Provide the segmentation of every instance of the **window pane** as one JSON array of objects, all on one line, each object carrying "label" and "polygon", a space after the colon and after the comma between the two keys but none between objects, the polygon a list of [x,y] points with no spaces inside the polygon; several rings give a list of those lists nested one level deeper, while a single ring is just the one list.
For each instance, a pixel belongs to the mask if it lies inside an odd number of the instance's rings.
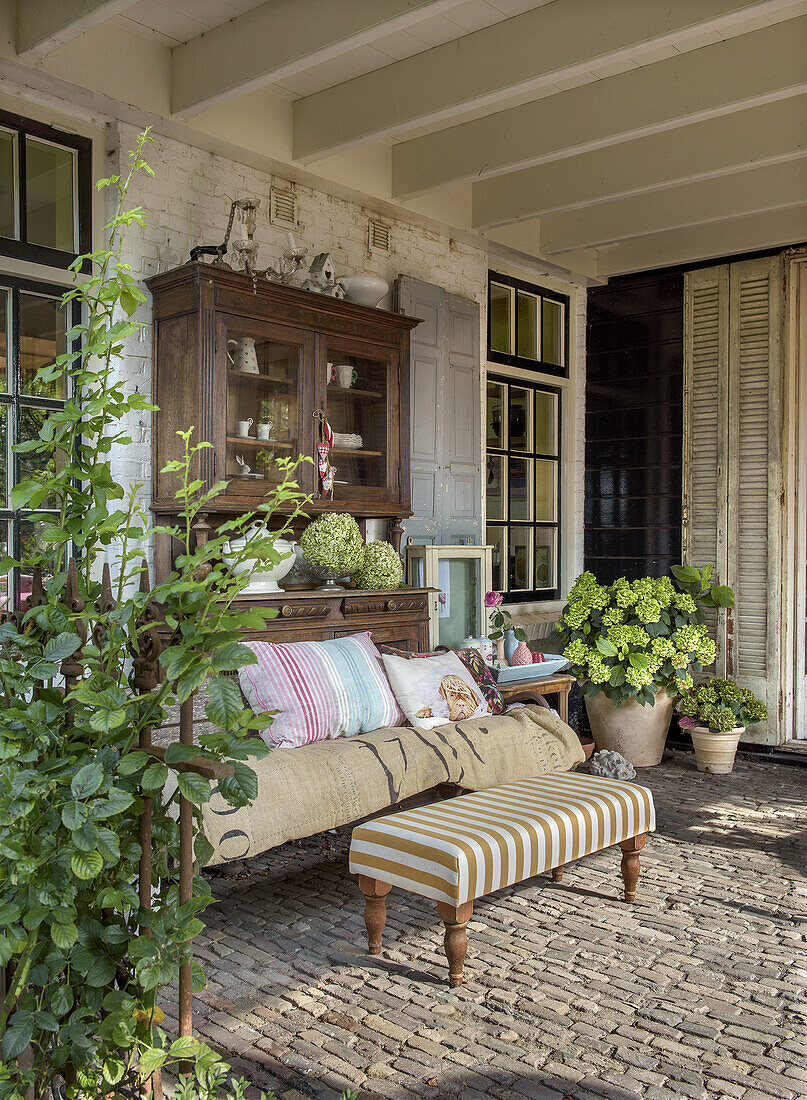
[{"label": "window pane", "polygon": [[519,451],[533,451],[532,413],[532,403],[533,391],[519,387],[510,387],[509,396],[509,414],[510,448]]},{"label": "window pane", "polygon": [[512,289],[495,283],[491,283],[489,304],[490,318],[490,350],[508,354],[512,354],[511,307]]},{"label": "window pane", "polygon": [[[44,454],[32,452],[18,454],[18,466],[19,480],[22,481],[33,478],[40,482],[48,481],[64,464],[64,456],[62,450],[55,453]],[[25,442],[39,437],[40,430],[45,420],[50,414],[50,410],[21,406],[19,413],[19,442]],[[41,507],[45,509],[58,507],[55,497],[49,496],[42,501]]]},{"label": "window pane", "polygon": [[507,518],[505,513],[507,496],[506,491],[506,469],[504,456],[489,455],[487,459],[487,483],[486,508],[488,520],[503,520]]},{"label": "window pane", "polygon": [[507,590],[507,578],[505,566],[507,550],[506,543],[506,528],[502,526],[487,526],[487,542],[492,548],[492,582],[493,590],[499,592]]},{"label": "window pane", "polygon": [[75,230],[74,151],[26,137],[26,162],[25,166],[26,186],[27,239],[29,243],[46,246],[70,252],[76,252]]},{"label": "window pane", "polygon": [[16,135],[0,130],[0,237],[17,238],[16,219],[16,172],[15,157]]},{"label": "window pane", "polygon": [[21,393],[28,396],[45,396],[50,398],[65,399],[65,379],[44,383],[36,381],[36,374],[39,369],[54,362],[57,356],[64,353],[66,349],[65,330],[65,315],[58,299],[29,294],[20,293],[20,351]]},{"label": "window pane", "polygon": [[19,536],[20,540],[19,559],[21,566],[19,573],[18,598],[18,606],[24,606],[25,599],[31,592],[33,568],[37,564],[41,565],[43,580],[45,586],[53,573],[53,563],[56,553],[52,547],[48,548],[46,554],[42,536],[45,526],[43,522],[34,522],[30,519],[20,519],[19,524]]},{"label": "window pane", "polygon": [[9,291],[0,289],[0,390],[6,393],[10,392],[11,382],[8,372],[8,336],[9,328],[8,324],[10,300],[11,296]]},{"label": "window pane", "polygon": [[[12,526],[10,521],[0,523],[0,557],[12,556],[12,545],[11,540]],[[9,605],[10,581],[10,574],[0,574],[0,610],[6,609]]]},{"label": "window pane", "polygon": [[542,308],[542,361],[557,365],[565,365],[563,353],[564,341],[564,304],[548,299],[543,299]]},{"label": "window pane", "polygon": [[557,498],[557,462],[553,460],[537,459],[535,463],[534,475],[535,483],[535,521],[553,522],[556,518]]},{"label": "window pane", "polygon": [[528,521],[532,519],[532,460],[511,457],[508,462],[509,502],[509,519]]},{"label": "window pane", "polygon": [[528,590],[532,588],[532,549],[533,527],[511,527],[509,531],[509,567],[510,591],[522,590]]},{"label": "window pane", "polygon": [[487,404],[486,411],[487,433],[487,446],[498,449],[503,449],[507,446],[506,429],[506,388],[503,384],[487,381]]},{"label": "window pane", "polygon": [[536,391],[535,398],[536,402],[535,425],[535,450],[539,453],[553,455],[557,455],[557,445],[558,433],[557,429],[558,409],[558,399],[556,394],[542,391]]},{"label": "window pane", "polygon": [[480,559],[447,558],[439,560],[440,586],[446,598],[440,609],[438,617],[438,628],[439,644],[456,649],[466,637],[478,637],[482,632],[482,624],[479,620],[480,598]]},{"label": "window pane", "polygon": [[517,355],[536,360],[539,358],[538,351],[538,300],[536,296],[519,291],[517,291]]},{"label": "window pane", "polygon": [[553,528],[536,528],[535,533],[535,581],[534,588],[539,589],[551,589],[557,587],[557,530]]}]

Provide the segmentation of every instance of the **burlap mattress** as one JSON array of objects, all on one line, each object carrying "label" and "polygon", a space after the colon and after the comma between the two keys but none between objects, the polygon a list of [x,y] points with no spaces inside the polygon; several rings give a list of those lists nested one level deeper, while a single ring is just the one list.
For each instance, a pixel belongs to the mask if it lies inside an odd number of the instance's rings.
[{"label": "burlap mattress", "polygon": [[203,809],[205,831],[215,850],[210,865],[255,855],[286,842],[355,822],[445,782],[473,790],[480,790],[552,771],[569,770],[584,759],[576,734],[549,709],[530,705],[505,714],[441,726],[425,733],[409,728],[387,728],[352,737],[292,748],[276,748],[264,759],[250,762],[258,777],[258,796],[251,806],[234,810],[216,792]]}]

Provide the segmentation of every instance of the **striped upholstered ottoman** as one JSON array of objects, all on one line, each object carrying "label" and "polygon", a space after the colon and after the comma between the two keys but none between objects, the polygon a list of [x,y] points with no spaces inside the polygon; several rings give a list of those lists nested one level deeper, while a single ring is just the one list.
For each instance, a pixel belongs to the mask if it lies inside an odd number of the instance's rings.
[{"label": "striped upholstered ottoman", "polygon": [[434,900],[446,927],[445,940],[450,986],[462,984],[468,925],[475,899],[552,869],[554,881],[561,881],[563,864],[619,843],[622,850],[621,867],[626,901],[634,900],[639,871],[639,851],[643,848],[647,832],[655,830],[655,812],[651,791],[635,784],[572,773],[551,773],[372,820],[353,829],[350,853],[350,872],[357,873],[364,898],[369,953],[379,953],[386,914],[385,899],[393,884]]}]

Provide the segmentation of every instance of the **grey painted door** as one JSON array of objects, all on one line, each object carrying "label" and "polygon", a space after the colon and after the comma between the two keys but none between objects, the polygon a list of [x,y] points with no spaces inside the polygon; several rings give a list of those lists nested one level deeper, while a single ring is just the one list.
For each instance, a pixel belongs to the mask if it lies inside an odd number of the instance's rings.
[{"label": "grey painted door", "polygon": [[401,313],[424,319],[413,331],[411,341],[411,467],[413,516],[406,521],[406,537],[416,544],[455,544],[460,541],[482,543],[481,458],[481,411],[479,325],[479,304],[448,293],[441,288],[403,275],[396,281],[396,306]]}]

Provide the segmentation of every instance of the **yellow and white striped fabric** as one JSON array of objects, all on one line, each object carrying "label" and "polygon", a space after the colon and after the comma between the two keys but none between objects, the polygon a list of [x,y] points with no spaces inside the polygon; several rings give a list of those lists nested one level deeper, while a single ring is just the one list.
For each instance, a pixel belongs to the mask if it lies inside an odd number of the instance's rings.
[{"label": "yellow and white striped fabric", "polygon": [[637,784],[565,772],[546,774],[370,821],[353,829],[349,871],[408,889],[415,893],[456,906],[656,828],[652,792]]}]

